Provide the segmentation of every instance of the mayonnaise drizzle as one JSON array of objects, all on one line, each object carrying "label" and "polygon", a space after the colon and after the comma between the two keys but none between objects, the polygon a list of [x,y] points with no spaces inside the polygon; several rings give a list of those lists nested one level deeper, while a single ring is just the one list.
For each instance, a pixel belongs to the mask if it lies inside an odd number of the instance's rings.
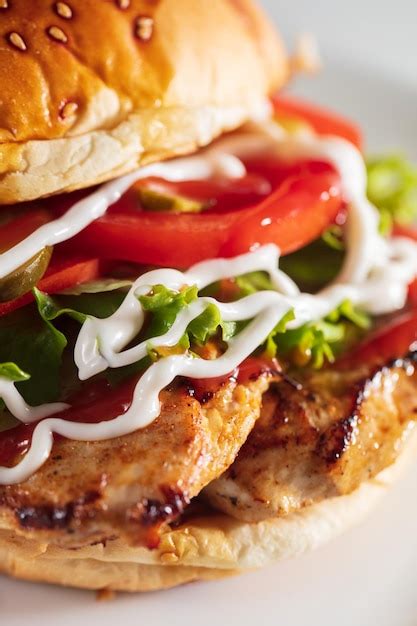
[{"label": "mayonnaise drizzle", "polygon": [[[45,417],[35,428],[30,449],[19,464],[11,468],[0,468],[0,484],[10,484],[24,481],[46,461],[52,448],[54,432],[78,441],[103,440],[128,434],[151,423],[160,413],[159,393],[178,375],[197,379],[222,376],[232,371],[260,345],[287,311],[294,308],[293,328],[324,317],[347,298],[371,314],[385,313],[402,308],[406,301],[408,285],[417,274],[417,245],[409,239],[399,237],[386,241],[378,233],[378,213],[366,198],[366,171],[360,152],[345,140],[333,137],[319,138],[312,134],[286,135],[275,125],[267,124],[251,133],[235,135],[221,141],[197,156],[151,165],[106,185],[75,205],[62,218],[44,226],[14,248],[0,256],[1,277],[16,269],[43,247],[69,239],[99,217],[137,180],[150,176],[159,176],[168,180],[203,179],[220,172],[231,177],[243,176],[245,169],[239,157],[268,148],[284,160],[315,159],[330,161],[340,173],[344,194],[349,206],[347,226],[347,254],[342,272],[334,282],[317,295],[303,294],[289,278],[278,269],[280,251],[272,244],[233,259],[215,259],[195,265],[186,272],[170,269],[153,270],[139,277],[132,286],[121,306],[111,317],[104,319],[89,317],[80,330],[74,353],[80,379],[85,380],[100,372],[134,363],[146,355],[149,343],[155,347],[176,345],[190,323],[211,303],[215,303],[225,321],[251,320],[244,330],[231,340],[225,353],[215,360],[203,360],[186,354],[163,357],[147,369],[136,386],[130,408],[112,421],[93,424],[69,422],[50,415],[66,408],[64,403],[31,408],[26,404],[11,381],[0,378],[0,395],[13,415],[26,424]],[[158,283],[176,291],[187,285],[197,285],[200,289],[222,278],[231,278],[256,270],[268,271],[276,290],[259,292],[233,303],[221,303],[212,298],[200,297],[179,313],[171,329],[164,335],[128,348],[142,329],[145,315],[138,298]]]},{"label": "mayonnaise drizzle", "polygon": [[102,186],[96,191],[76,203],[61,217],[42,226],[15,246],[0,255],[0,279],[13,272],[39,252],[43,247],[55,245],[70,239],[82,231],[90,224],[104,215],[109,207],[120,199],[123,194],[136,182],[142,179],[150,177],[161,177],[168,181],[175,182],[186,180],[204,180],[216,175],[221,175],[231,178],[241,178],[245,173],[245,166],[236,156],[217,151],[213,152],[207,150],[204,156],[196,156],[177,159],[162,163],[151,164],[123,177]]}]

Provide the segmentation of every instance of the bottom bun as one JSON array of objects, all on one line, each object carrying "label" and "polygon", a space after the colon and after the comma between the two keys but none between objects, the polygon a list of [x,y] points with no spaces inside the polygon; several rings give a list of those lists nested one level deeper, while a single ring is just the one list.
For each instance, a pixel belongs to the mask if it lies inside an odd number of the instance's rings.
[{"label": "bottom bun", "polygon": [[146,591],[162,589],[197,580],[211,580],[240,573],[245,570],[258,568],[275,561],[296,556],[321,545],[362,520],[415,457],[417,449],[417,433],[414,433],[397,462],[351,494],[327,500],[286,517],[254,523],[243,523],[226,516],[213,514],[197,518],[163,534],[159,548],[155,550],[129,546],[117,540],[85,547],[67,549],[19,536],[8,530],[0,530],[0,571],[20,579],[98,590],[105,589],[120,591]]}]

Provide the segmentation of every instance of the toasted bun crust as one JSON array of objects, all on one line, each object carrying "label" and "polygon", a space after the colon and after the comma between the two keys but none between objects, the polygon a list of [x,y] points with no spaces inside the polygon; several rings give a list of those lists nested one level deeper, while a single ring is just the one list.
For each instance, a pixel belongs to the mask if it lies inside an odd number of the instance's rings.
[{"label": "toasted bun crust", "polygon": [[287,75],[287,61],[282,45],[262,12],[249,0],[107,0],[69,0],[65,2],[13,0],[1,4],[0,43],[0,203],[10,203],[91,185],[131,170],[142,164],[195,150],[199,146],[209,143],[222,132],[235,128],[260,111],[267,95],[282,85]]},{"label": "toasted bun crust", "polygon": [[365,483],[350,495],[326,500],[287,517],[250,524],[236,521],[224,515],[201,518],[164,534],[158,550],[130,547],[118,541],[70,550],[32,539],[17,536],[8,530],[0,530],[0,571],[18,578],[90,589],[105,589],[129,591],[148,591],[171,587],[190,581],[215,579],[233,575],[248,569],[257,568],[278,560],[290,558],[315,548],[362,520],[416,456],[417,448],[417,434],[415,432],[394,465],[386,469],[370,482]]}]

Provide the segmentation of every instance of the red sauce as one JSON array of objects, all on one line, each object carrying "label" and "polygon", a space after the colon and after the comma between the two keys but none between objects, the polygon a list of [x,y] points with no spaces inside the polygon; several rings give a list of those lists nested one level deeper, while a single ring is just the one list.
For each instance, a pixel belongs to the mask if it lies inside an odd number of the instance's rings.
[{"label": "red sauce", "polygon": [[[97,423],[103,421],[109,421],[126,412],[130,405],[138,378],[134,377],[116,388],[112,388],[106,380],[101,380],[88,383],[69,402],[72,407],[56,415],[60,418],[69,421],[89,423]],[[210,379],[188,381],[189,390],[200,402],[206,402],[226,382],[231,379],[244,383],[255,380],[263,374],[275,374],[281,370],[277,361],[251,357],[232,373],[226,376]],[[36,423],[28,425],[22,425],[4,432],[0,434],[0,465],[9,466],[17,462],[29,449],[32,436]],[[55,440],[61,436],[55,434]]]},{"label": "red sauce", "polygon": [[[107,381],[101,380],[86,384],[82,390],[76,394],[74,398],[69,400],[71,407],[55,416],[68,421],[90,423],[97,423],[103,421],[109,421],[126,412],[131,403],[134,389],[138,378],[134,378],[116,388],[112,388]],[[33,431],[36,426],[35,424],[22,425],[0,434],[0,464],[7,466],[15,463],[19,457],[25,454],[30,446]],[[58,439],[58,435],[53,435]]]},{"label": "red sauce", "polygon": [[235,381],[242,384],[247,384],[252,381],[256,381],[261,375],[269,375],[273,376],[279,374],[281,371],[280,365],[276,359],[269,359],[261,357],[249,357],[237,368],[232,372],[225,376],[207,379],[188,379],[187,381],[189,390],[193,396],[199,401],[203,403],[208,402],[219,389],[229,381]]}]

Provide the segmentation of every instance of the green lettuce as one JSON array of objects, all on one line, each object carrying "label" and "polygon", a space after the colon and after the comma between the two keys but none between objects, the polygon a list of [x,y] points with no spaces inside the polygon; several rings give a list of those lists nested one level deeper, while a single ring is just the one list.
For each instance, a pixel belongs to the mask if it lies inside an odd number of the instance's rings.
[{"label": "green lettuce", "polygon": [[368,196],[370,200],[381,212],[381,221],[380,228],[383,234],[390,234],[394,223],[404,226],[417,222],[417,168],[402,156],[396,155],[382,157],[369,159],[367,163],[368,181]]},{"label": "green lettuce", "polygon": [[240,291],[239,297],[247,296],[263,290],[276,290],[267,272],[261,271],[255,271],[236,278],[235,281]]},{"label": "green lettuce", "polygon": [[[94,315],[98,317],[107,317],[116,310],[126,295],[117,291],[97,294],[86,294],[82,296],[60,296],[52,298],[36,289],[34,290],[35,302],[9,315],[0,318],[0,363],[10,364],[7,371],[16,376],[16,386],[27,402],[34,406],[44,403],[56,401],[62,397],[65,388],[75,385],[76,373],[71,351],[68,351],[68,358],[64,360],[64,352],[70,340],[73,344],[74,331],[70,324],[73,319],[78,324],[83,323],[87,315]],[[59,320],[60,317],[71,318]]]},{"label": "green lettuce", "polygon": [[127,290],[132,286],[133,282],[132,280],[111,278],[102,278],[97,280],[79,284],[60,292],[60,295],[66,295],[79,296],[88,293],[93,294],[116,291],[122,289]]},{"label": "green lettuce", "polygon": [[[32,406],[61,399],[77,389],[79,384],[74,363],[72,350],[65,351],[68,344],[73,345],[80,326],[90,314],[103,319],[115,312],[125,297],[126,293],[119,290],[73,295],[61,295],[53,297],[34,289],[35,303],[0,319],[0,376],[6,376],[14,382],[26,401]],[[287,358],[291,361],[304,359],[306,364],[321,367],[325,361],[332,361],[337,351],[349,337],[349,329],[365,329],[369,322],[368,318],[354,308],[349,302],[345,302],[324,320],[295,329],[288,329],[288,323],[294,319],[292,310],[285,315],[260,349],[269,355]],[[224,322],[218,307],[212,303],[197,317],[191,321],[177,346],[167,349],[149,347],[148,357],[128,367],[107,371],[106,375],[112,384],[116,384],[122,380],[145,369],[151,361],[164,356],[167,350],[193,353],[197,346],[202,346],[212,339],[219,341],[228,341],[242,330],[249,322],[235,323]],[[197,286],[187,287],[178,292],[157,284],[149,294],[140,297],[141,304],[149,316],[143,333],[138,337],[138,341],[160,336],[169,331],[181,311],[195,301],[198,296]],[[259,290],[272,288],[268,276],[260,272],[237,279],[242,296]]]},{"label": "green lettuce", "polygon": [[18,366],[15,363],[9,362],[5,363],[0,363],[0,377],[5,378],[10,381],[15,382],[20,382],[28,380],[31,376],[25,372]]},{"label": "green lettuce", "polygon": [[335,250],[340,251],[345,251],[345,245],[343,237],[343,229],[341,225],[334,224],[327,228],[322,235],[322,241]]},{"label": "green lettuce", "polygon": [[[18,366],[14,363],[10,362],[0,363],[0,377],[16,383],[25,381],[29,379],[30,375],[25,372]],[[5,411],[6,407],[4,402],[0,397],[0,432],[7,430],[15,426],[19,423],[16,419]]]},{"label": "green lettuce", "polygon": [[145,338],[148,338],[160,336],[168,332],[174,323],[180,311],[197,299],[198,295],[198,288],[194,286],[187,287],[178,292],[169,289],[162,285],[156,285],[148,295],[139,296],[139,300],[144,310],[150,314],[150,319]]},{"label": "green lettuce", "polygon": [[351,342],[358,339],[360,335],[370,327],[371,321],[369,317],[352,305],[350,301],[346,300],[336,309],[328,315],[325,319],[309,323],[294,329],[288,329],[287,325],[292,319],[290,311],[268,338],[266,344],[266,352],[269,357],[285,357],[296,366],[304,366],[308,365],[319,370],[327,362],[333,363],[337,355]]},{"label": "green lettuce", "polygon": [[[139,299],[144,310],[151,314],[146,334],[146,338],[161,336],[170,330],[181,310],[190,305],[199,296],[197,286],[191,286],[177,292],[171,290],[162,285],[156,285],[148,295],[140,296]],[[180,342],[178,348],[182,351],[189,349],[193,344],[204,345],[211,338],[216,337],[220,331],[220,336],[224,341],[228,341],[237,332],[238,324],[223,321],[218,307],[211,302],[200,315],[190,322]],[[156,352],[150,344],[153,358]]]},{"label": "green lettuce", "polygon": [[17,364],[18,368],[30,375],[29,379],[23,379],[16,384],[17,388],[29,404],[35,405],[57,400],[60,392],[60,370],[63,352],[67,344],[67,337],[39,314],[36,305],[33,304],[11,314],[0,318],[0,362],[11,362]]}]

